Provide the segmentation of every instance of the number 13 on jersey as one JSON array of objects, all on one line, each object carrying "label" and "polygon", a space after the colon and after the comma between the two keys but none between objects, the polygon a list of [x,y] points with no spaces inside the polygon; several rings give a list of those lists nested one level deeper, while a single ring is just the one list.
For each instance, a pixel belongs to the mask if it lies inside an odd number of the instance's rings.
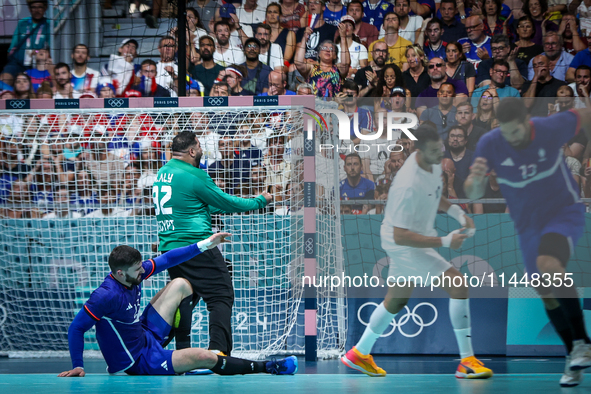
[{"label": "number 13 on jersey", "polygon": [[536,175],[537,173],[537,165],[535,164],[532,164],[528,165],[522,165],[518,168],[522,171],[522,175],[523,179],[527,179],[532,177]]}]

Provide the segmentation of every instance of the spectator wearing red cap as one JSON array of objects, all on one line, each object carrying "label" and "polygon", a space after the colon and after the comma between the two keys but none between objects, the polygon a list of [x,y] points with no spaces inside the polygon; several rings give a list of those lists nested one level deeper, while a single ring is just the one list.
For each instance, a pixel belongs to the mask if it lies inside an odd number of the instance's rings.
[{"label": "spectator wearing red cap", "polygon": [[[346,27],[346,32],[345,36],[338,36],[335,41],[336,44],[340,44],[341,40],[346,40],[346,44],[349,50],[350,60],[349,72],[347,78],[354,78],[358,70],[368,66],[368,53],[366,48],[360,41],[358,37],[354,35],[355,26],[355,22],[354,18],[348,15],[344,15],[341,19],[341,21]],[[337,64],[341,64],[341,55],[339,51]]]}]

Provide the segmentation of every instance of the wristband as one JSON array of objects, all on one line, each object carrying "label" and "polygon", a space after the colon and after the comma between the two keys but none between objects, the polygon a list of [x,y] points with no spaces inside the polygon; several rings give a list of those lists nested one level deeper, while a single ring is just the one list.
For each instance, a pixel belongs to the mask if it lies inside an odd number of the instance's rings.
[{"label": "wristband", "polygon": [[200,251],[204,251],[209,249],[211,248],[213,243],[207,239],[205,240],[203,240],[197,243],[197,247],[198,247]]},{"label": "wristband", "polygon": [[444,247],[449,248],[451,244],[454,233],[455,234],[459,233],[459,230],[454,230],[445,236],[440,238],[442,243],[442,247]]},{"label": "wristband", "polygon": [[453,218],[460,223],[460,224],[463,228],[466,224],[465,212],[461,209],[458,205],[452,204],[448,210],[447,209],[447,214]]}]

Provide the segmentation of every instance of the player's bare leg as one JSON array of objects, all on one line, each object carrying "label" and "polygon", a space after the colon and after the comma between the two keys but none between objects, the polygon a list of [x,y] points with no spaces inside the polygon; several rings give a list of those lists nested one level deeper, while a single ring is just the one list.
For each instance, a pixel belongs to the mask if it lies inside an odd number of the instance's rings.
[{"label": "player's bare leg", "polygon": [[[591,346],[585,328],[583,315],[579,300],[578,294],[575,287],[565,285],[565,269],[562,262],[556,256],[542,255],[537,258],[537,267],[541,274],[549,274],[550,281],[545,281],[542,276],[539,284],[536,288],[542,299],[548,316],[553,325],[566,347],[568,354],[566,358],[565,371],[560,380],[560,385],[564,387],[573,387],[579,385],[583,379],[583,369],[591,367]],[[561,286],[555,286],[558,282],[562,282]]]},{"label": "player's bare leg", "polygon": [[155,295],[150,302],[150,303],[163,319],[169,324],[173,326],[175,314],[182,300],[193,295],[192,288],[188,280],[181,278],[176,278],[170,282]]},{"label": "player's bare leg", "polygon": [[358,343],[341,358],[342,362],[349,367],[374,377],[385,376],[386,372],[381,368],[376,365],[371,354],[371,349],[376,341],[390,324],[397,313],[405,307],[415,287],[414,282],[410,282],[402,287],[396,286],[388,288],[387,294],[384,300],[371,315],[368,325]]},{"label": "player's bare leg", "polygon": [[[460,352],[461,361],[455,374],[457,378],[480,379],[492,378],[493,372],[474,356],[471,339],[471,322],[469,300],[469,293],[467,283],[464,283],[462,274],[454,267],[450,267],[440,278],[442,284],[441,288],[447,292],[450,296],[449,307],[449,312],[450,318],[458,344]],[[459,284],[460,282],[461,286],[455,286],[454,283]],[[459,279],[454,282],[454,277]]]}]

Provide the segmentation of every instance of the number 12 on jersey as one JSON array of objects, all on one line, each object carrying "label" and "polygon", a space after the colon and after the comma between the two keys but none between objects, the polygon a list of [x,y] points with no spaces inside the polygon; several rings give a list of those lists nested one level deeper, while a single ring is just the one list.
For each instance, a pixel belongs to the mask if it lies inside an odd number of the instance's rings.
[{"label": "number 12 on jersey", "polygon": [[164,215],[172,215],[173,211],[171,207],[165,208],[164,205],[171,199],[172,195],[172,189],[170,185],[164,185],[160,187],[160,191],[158,190],[158,186],[154,185],[153,188],[153,200],[155,207],[155,212],[157,216],[161,213]]}]

